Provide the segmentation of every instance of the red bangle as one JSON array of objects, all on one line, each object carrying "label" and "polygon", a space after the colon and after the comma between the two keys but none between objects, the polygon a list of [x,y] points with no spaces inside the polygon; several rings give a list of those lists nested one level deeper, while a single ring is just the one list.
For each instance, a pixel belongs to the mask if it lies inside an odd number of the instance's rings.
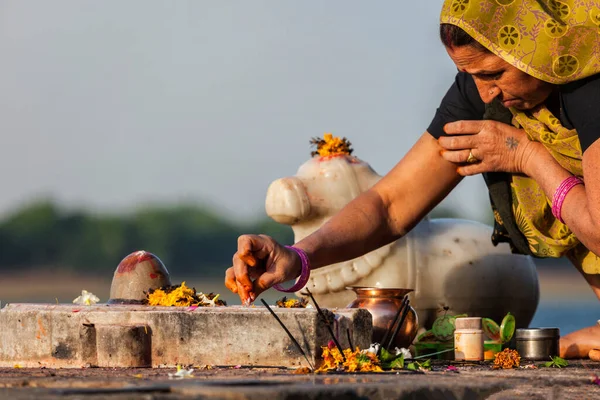
[{"label": "red bangle", "polygon": [[302,264],[301,275],[293,286],[287,289],[279,284],[274,285],[273,288],[281,292],[290,293],[298,291],[304,287],[308,281],[310,276],[310,266],[308,257],[306,253],[301,249],[297,248],[293,246],[284,246],[287,248],[292,250],[296,252],[300,258]]},{"label": "red bangle", "polygon": [[570,190],[574,187],[580,184],[584,184],[583,180],[576,176],[570,176],[561,183],[556,190],[552,200],[552,212],[555,217],[562,223],[564,223],[561,216],[562,207],[565,199]]}]

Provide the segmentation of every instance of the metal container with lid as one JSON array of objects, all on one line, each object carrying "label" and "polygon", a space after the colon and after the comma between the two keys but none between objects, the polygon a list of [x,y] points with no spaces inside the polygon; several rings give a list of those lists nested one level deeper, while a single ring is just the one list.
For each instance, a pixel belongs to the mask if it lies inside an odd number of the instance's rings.
[{"label": "metal container with lid", "polygon": [[517,329],[515,334],[516,344],[516,349],[523,359],[534,360],[549,360],[551,356],[559,356],[559,346],[560,332],[559,328],[530,328],[528,329]]}]

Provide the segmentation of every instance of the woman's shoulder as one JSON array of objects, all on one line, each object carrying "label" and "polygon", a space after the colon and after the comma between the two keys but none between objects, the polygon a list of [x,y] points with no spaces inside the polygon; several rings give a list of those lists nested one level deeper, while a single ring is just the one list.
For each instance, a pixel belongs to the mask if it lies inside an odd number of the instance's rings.
[{"label": "woman's shoulder", "polygon": [[600,73],[580,80],[559,86],[562,112],[565,119],[577,131],[583,153],[593,143],[600,138]]},{"label": "woman's shoulder", "polygon": [[577,92],[581,90],[597,90],[600,86],[600,73],[599,73],[580,80],[560,85],[559,84],[559,89],[562,95],[567,95],[572,94]]},{"label": "woman's shoulder", "polygon": [[443,127],[445,124],[459,120],[478,120],[482,119],[485,111],[485,105],[482,101],[472,76],[463,72],[458,72],[453,83],[442,100],[427,130],[433,137],[438,138],[444,134]]}]

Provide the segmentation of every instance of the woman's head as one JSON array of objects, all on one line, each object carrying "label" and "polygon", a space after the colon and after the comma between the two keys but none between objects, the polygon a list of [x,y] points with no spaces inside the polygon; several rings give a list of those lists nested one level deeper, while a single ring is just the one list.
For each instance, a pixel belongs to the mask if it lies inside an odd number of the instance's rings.
[{"label": "woman's head", "polygon": [[[582,79],[600,72],[600,28],[600,8],[597,1],[563,0],[445,0],[440,15],[442,39],[450,53],[463,53],[465,49],[478,50],[482,53],[491,53],[527,75],[552,84],[563,84]],[[521,98],[520,94],[540,93],[536,82],[528,80],[526,75],[519,76],[515,73],[511,78],[518,78],[513,89],[504,82],[498,82],[498,87],[503,90],[503,96],[507,98],[509,94]],[[528,107],[539,100],[538,96],[534,98],[525,98],[520,107]],[[473,59],[472,55],[457,54],[452,58]],[[481,87],[492,83],[479,81]],[[520,91],[521,86],[525,86],[527,90]]]},{"label": "woman's head", "polygon": [[538,79],[523,72],[491,52],[458,26],[449,24],[440,24],[440,38],[452,60],[453,60],[459,71],[466,72],[472,75],[477,86],[480,96],[486,104],[497,98],[502,102],[504,106],[523,110],[532,108],[544,102],[551,93],[553,85]]}]

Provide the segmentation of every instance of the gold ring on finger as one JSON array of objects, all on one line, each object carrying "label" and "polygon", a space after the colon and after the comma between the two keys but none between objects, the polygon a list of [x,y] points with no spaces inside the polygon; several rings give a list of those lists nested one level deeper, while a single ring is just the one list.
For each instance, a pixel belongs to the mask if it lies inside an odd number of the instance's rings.
[{"label": "gold ring on finger", "polygon": [[467,163],[471,164],[479,162],[481,160],[477,159],[473,154],[471,149],[470,151],[468,157],[466,161]]}]

